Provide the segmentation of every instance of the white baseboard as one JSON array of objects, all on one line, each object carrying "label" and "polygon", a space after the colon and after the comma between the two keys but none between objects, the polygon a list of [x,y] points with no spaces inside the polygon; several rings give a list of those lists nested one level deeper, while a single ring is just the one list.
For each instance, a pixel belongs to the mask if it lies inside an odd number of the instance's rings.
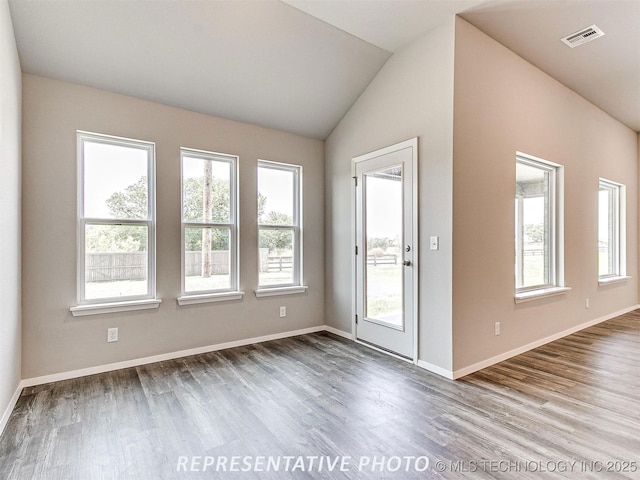
[{"label": "white baseboard", "polygon": [[[23,388],[127,368],[138,366],[231,348],[317,332],[326,331],[353,341],[353,334],[325,325],[302,329],[201,347],[162,354],[92,367],[25,379],[21,381],[10,403],[0,420],[0,433],[4,427],[18,399]],[[640,304],[593,320],[523,346],[455,371],[451,371],[424,361],[420,360],[415,363],[420,367],[449,379],[457,379],[525,352],[589,327],[634,310],[640,308]]]},{"label": "white baseboard", "polygon": [[9,418],[15,407],[22,391],[22,383],[21,381],[9,402],[4,412],[0,418],[0,436],[1,436],[8,422]]},{"label": "white baseboard", "polygon": [[450,380],[454,379],[452,371],[446,369],[430,363],[426,362],[422,360],[418,360],[416,364],[418,366],[433,373],[437,374]]},{"label": "white baseboard", "polygon": [[551,342],[562,338],[587,328],[640,308],[640,305],[635,305],[605,316],[595,319],[533,342],[493,357],[460,369],[453,372],[453,379],[458,379],[465,376],[498,363],[536,348]]},{"label": "white baseboard", "polygon": [[329,332],[338,336],[351,340],[353,340],[353,336],[352,333],[337,329],[337,328],[326,325],[324,327],[325,331]]},{"label": "white baseboard", "polygon": [[25,379],[20,384],[20,388],[28,387],[38,385],[85,376],[133,367],[200,354],[242,346],[248,345],[295,336],[323,331],[327,328],[323,325],[308,328],[274,334],[246,339],[173,352],[108,364],[76,370]]}]

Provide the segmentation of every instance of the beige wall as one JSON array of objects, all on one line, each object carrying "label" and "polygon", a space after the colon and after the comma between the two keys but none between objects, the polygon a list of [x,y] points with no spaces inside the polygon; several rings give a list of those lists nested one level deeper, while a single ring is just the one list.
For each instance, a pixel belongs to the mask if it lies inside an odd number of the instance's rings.
[{"label": "beige wall", "polygon": [[[31,75],[23,75],[24,156],[23,269],[23,379],[55,373],[320,325],[324,324],[324,241],[323,142],[286,133],[199,114],[129,97]],[[160,309],[72,318],[68,308],[76,304],[76,133],[78,129],[156,142],[157,203],[157,293],[163,301]],[[239,155],[240,201],[240,288],[246,292],[244,300],[179,307],[175,301],[180,289],[180,175],[179,150],[181,146]],[[258,158],[302,165],[304,200],[304,281],[309,287],[307,294],[256,299],[253,292],[257,284],[256,169]],[[119,327],[120,342],[106,344],[107,327]],[[287,317],[279,318],[280,305],[287,306]]]},{"label": "beige wall", "polygon": [[[352,309],[352,241],[351,158],[414,136],[419,136],[420,229],[421,245],[419,359],[432,367],[455,373],[638,304],[637,259],[638,135],[460,18],[447,23],[392,57],[326,141],[326,323],[350,333]],[[514,234],[515,154],[517,150],[565,165],[565,278],[572,290],[563,296],[516,305],[514,301]],[[597,193],[599,176],[627,185],[627,272],[634,277],[623,284],[597,287]],[[439,234],[441,251],[428,251],[427,238]],[[494,322],[501,321],[502,335],[494,336]],[[589,297],[590,309],[584,307]]]},{"label": "beige wall", "polygon": [[[446,370],[451,370],[451,231],[452,142],[454,19],[434,30],[418,41],[392,56],[326,141],[326,288],[327,296],[326,324],[351,333],[353,292],[352,279],[352,193],[351,164],[353,157],[415,137],[419,138],[420,292],[419,359]],[[428,238],[432,235],[440,235],[440,251],[429,251]]]},{"label": "beige wall", "polygon": [[[460,369],[634,305],[638,303],[637,261],[638,145],[637,134],[458,17],[456,22],[453,205],[453,342],[454,370]],[[521,151],[565,166],[565,279],[572,289],[567,295],[514,305],[514,235],[515,151]],[[597,277],[597,195],[599,176],[627,185],[627,271],[634,277],[626,283],[598,288]],[[502,323],[502,335],[494,336],[495,321]],[[585,309],[585,298],[590,298],[591,308]]]},{"label": "beige wall", "polygon": [[16,390],[21,377],[21,295],[20,288],[21,266],[21,249],[20,245],[21,231],[20,183],[21,107],[21,73],[7,0],[0,0],[0,434],[10,401]]},{"label": "beige wall", "polygon": [[[420,233],[421,242],[419,359],[446,371],[459,370],[638,303],[637,269],[639,136],[465,22],[452,19],[392,57],[326,141],[326,158],[323,142],[40,77],[23,75],[23,238],[22,255],[23,329],[22,378],[27,378],[325,324],[351,332],[353,290],[351,282],[352,251],[351,158],[417,136],[419,140]],[[81,129],[156,142],[158,201],[158,296],[164,300],[159,310],[73,318],[67,310],[76,302],[76,168],[75,131]],[[175,304],[180,282],[179,146],[226,152],[240,156],[241,208],[241,288],[247,292],[243,301],[180,307]],[[572,291],[565,296],[518,305],[513,304],[513,205],[516,149],[566,166],[565,196],[566,280]],[[0,414],[20,380],[20,87],[20,73],[6,1],[0,3],[3,40],[0,48],[2,199],[2,265],[0,361]],[[258,158],[304,165],[305,283],[310,286],[308,294],[258,299],[252,295],[257,282],[255,167]],[[595,247],[597,178],[601,176],[627,184],[627,270],[634,278],[624,284],[598,288]],[[108,345],[105,340],[107,327],[120,327],[120,342]],[[430,235],[440,235],[440,251],[430,251],[426,242]],[[493,335],[494,321],[502,321],[502,336]],[[286,304],[288,316],[280,320],[277,307]],[[585,297],[591,300],[591,309],[584,309]]]}]

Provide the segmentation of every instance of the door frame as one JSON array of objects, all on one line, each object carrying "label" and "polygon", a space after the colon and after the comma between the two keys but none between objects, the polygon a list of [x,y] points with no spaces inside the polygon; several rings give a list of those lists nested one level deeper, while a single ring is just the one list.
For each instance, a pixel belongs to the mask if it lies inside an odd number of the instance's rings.
[{"label": "door frame", "polygon": [[[352,290],[352,340],[360,344],[402,360],[416,364],[418,363],[419,313],[419,240],[418,183],[418,136],[405,141],[352,158],[351,167],[351,223],[352,227],[351,236],[352,276],[351,280]],[[357,274],[357,266],[358,258],[356,254],[357,240],[357,227],[356,204],[357,186],[356,165],[361,162],[401,150],[412,148],[412,208],[413,212],[411,220],[413,225],[411,243],[413,249],[412,272],[412,282],[413,318],[404,320],[413,322],[413,359],[408,359],[389,351],[361,341],[357,337],[357,326],[356,322],[358,289]]]}]

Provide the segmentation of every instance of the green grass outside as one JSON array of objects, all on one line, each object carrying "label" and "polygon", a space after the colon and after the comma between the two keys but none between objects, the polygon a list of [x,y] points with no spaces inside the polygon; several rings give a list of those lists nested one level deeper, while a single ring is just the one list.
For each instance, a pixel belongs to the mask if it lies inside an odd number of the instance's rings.
[{"label": "green grass outside", "polygon": [[403,310],[403,304],[402,291],[403,293],[402,265],[388,265],[367,265],[367,297],[366,305],[367,309],[366,316],[374,318],[378,318],[390,315],[398,314],[402,314]]}]

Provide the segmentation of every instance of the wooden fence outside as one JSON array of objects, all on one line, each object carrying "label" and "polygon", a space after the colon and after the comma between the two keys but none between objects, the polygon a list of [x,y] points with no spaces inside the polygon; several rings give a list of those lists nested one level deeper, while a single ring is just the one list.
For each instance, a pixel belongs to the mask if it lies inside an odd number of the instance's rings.
[{"label": "wooden fence outside", "polygon": [[393,254],[386,254],[382,255],[367,255],[367,264],[375,266],[381,264],[397,264],[398,255]]},{"label": "wooden fence outside", "polygon": [[[131,252],[129,253],[90,253],[86,255],[85,264],[85,274],[87,282],[104,282],[138,280],[145,280],[147,276],[147,252]],[[292,255],[270,255],[267,248],[259,248],[260,272],[279,271],[292,268]],[[212,275],[224,275],[229,274],[229,251],[212,251]],[[201,273],[202,251],[190,251],[185,253],[185,276],[199,276]]]},{"label": "wooden fence outside", "polygon": [[269,248],[259,248],[259,271],[262,273],[275,272],[279,272],[293,267],[293,258],[291,253],[275,254],[269,255]]},{"label": "wooden fence outside", "polygon": [[87,282],[104,282],[124,280],[143,280],[147,278],[147,252],[133,252],[129,253],[90,253],[85,256],[85,277]]},{"label": "wooden fence outside", "polygon": [[[85,274],[87,282],[104,282],[138,280],[145,280],[147,276],[147,252],[132,252],[130,253],[90,253],[86,255],[85,264]],[[201,274],[202,251],[197,251],[185,252],[185,272],[187,276],[197,276]],[[229,274],[229,251],[212,251],[212,274]]]},{"label": "wooden fence outside", "polygon": [[[229,274],[229,251],[211,251],[211,274],[215,275],[222,274]],[[189,251],[185,253],[185,272],[186,276],[200,276],[202,271],[202,251]]]}]

